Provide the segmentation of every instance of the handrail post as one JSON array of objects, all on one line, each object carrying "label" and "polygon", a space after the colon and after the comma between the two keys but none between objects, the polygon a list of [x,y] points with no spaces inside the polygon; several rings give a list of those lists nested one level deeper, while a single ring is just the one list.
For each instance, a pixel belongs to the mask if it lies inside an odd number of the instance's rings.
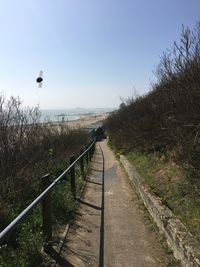
[{"label": "handrail post", "polygon": [[[45,252],[49,252],[48,251],[52,246],[52,229],[51,210],[51,192],[50,192],[43,198],[42,203],[42,211],[43,225],[43,229],[44,245],[43,247]],[[47,174],[42,177],[42,190],[44,191],[50,184],[50,174]]]},{"label": "handrail post", "polygon": [[[91,161],[91,147],[88,151],[89,161]],[[90,147],[90,144],[89,145]]]},{"label": "handrail post", "polygon": [[[80,159],[80,163],[81,175],[83,179],[85,178],[84,173],[84,158],[82,157],[84,157],[83,155]],[[84,152],[82,148],[80,151],[80,155],[81,154]]]},{"label": "handrail post", "polygon": [[93,157],[95,150],[95,143],[94,141],[92,148],[92,157]]},{"label": "handrail post", "polygon": [[[71,190],[74,200],[76,200],[76,189],[75,174],[75,166],[74,164],[71,168],[70,172],[71,176]],[[74,155],[70,157],[70,166],[75,160],[75,159]]]},{"label": "handrail post", "polygon": [[[89,159],[88,154],[88,150],[85,155],[86,155],[86,162],[88,166]],[[85,149],[89,148],[87,147],[86,145]]]}]

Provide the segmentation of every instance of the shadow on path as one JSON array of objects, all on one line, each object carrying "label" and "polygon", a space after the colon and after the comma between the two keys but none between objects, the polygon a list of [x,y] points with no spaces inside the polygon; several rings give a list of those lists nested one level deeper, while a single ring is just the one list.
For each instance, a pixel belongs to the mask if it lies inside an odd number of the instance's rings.
[{"label": "shadow on path", "polygon": [[102,208],[94,205],[90,203],[84,201],[80,199],[79,202],[83,205],[85,205],[94,209],[98,210],[102,210]]},{"label": "shadow on path", "polygon": [[83,193],[77,201],[79,202],[80,206],[78,212],[77,212],[75,221],[71,224],[69,230],[66,232],[62,246],[58,254],[55,250],[52,254],[52,258],[61,266],[71,267],[76,266],[95,266],[104,267],[104,157],[103,152],[101,148],[100,143],[96,143],[96,151],[93,159],[92,160],[91,173],[86,179],[85,187]]},{"label": "shadow on path", "polygon": [[96,169],[91,168],[91,171],[102,172],[104,171]]},{"label": "shadow on path", "polygon": [[73,265],[63,257],[53,248],[50,248],[48,252],[48,254],[56,263],[57,265],[58,263],[60,267],[76,267]]},{"label": "shadow on path", "polygon": [[99,143],[100,150],[102,154],[103,163],[102,176],[102,205],[101,209],[102,209],[101,215],[101,219],[100,234],[100,240],[99,257],[99,267],[103,267],[104,265],[104,199],[105,183],[104,178],[105,166],[105,161],[103,151]]},{"label": "shadow on path", "polygon": [[102,183],[96,182],[92,180],[87,179],[86,181],[89,183],[95,184],[98,185],[102,185]]},{"label": "shadow on path", "polygon": [[96,161],[93,160],[90,162],[98,164],[102,164],[102,162],[98,161],[94,160]]}]

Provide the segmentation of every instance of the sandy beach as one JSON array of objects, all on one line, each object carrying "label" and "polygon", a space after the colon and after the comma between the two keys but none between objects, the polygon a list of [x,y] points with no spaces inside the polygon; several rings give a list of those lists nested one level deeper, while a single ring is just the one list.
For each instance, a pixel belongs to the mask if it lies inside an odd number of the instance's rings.
[{"label": "sandy beach", "polygon": [[82,117],[76,120],[72,121],[70,121],[66,122],[69,127],[74,129],[87,127],[88,126],[90,125],[106,119],[108,115],[108,113],[102,113],[100,114],[90,115],[86,115],[80,116]]},{"label": "sandy beach", "polygon": [[81,115],[81,117],[79,119],[75,120],[69,120],[57,122],[51,123],[51,125],[56,126],[66,125],[70,128],[72,129],[85,128],[89,127],[91,125],[104,120],[108,117],[109,113],[105,112],[103,113],[95,114],[91,114]]}]

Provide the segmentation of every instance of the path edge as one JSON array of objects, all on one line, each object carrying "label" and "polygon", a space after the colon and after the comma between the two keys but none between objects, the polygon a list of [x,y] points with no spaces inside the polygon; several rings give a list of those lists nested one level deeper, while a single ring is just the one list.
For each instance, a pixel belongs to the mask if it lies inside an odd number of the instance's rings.
[{"label": "path edge", "polygon": [[196,239],[187,229],[181,222],[172,212],[167,206],[163,205],[159,197],[155,196],[151,191],[149,186],[145,183],[143,178],[139,175],[135,168],[128,160],[124,155],[120,155],[120,161],[128,175],[129,179],[134,186],[138,195],[139,195],[150,214],[157,225],[161,233],[163,233],[169,246],[172,250],[175,258],[181,262],[183,266],[188,267],[200,267],[200,243]]}]

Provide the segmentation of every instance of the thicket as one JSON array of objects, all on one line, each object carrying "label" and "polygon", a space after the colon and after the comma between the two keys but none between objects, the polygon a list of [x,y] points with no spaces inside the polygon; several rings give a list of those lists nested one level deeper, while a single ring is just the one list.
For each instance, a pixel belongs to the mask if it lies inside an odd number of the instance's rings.
[{"label": "thicket", "polygon": [[[80,149],[89,142],[89,137],[86,132],[79,130],[70,130],[66,125],[62,124],[56,126],[50,123],[40,123],[40,111],[38,107],[34,108],[23,108],[22,103],[19,98],[12,97],[7,100],[2,94],[0,97],[0,192],[0,232],[41,192],[41,177],[47,173],[51,173],[51,177],[54,178],[63,172],[68,165],[70,156],[80,153]],[[42,241],[41,228],[42,222],[40,206],[26,219],[26,221],[14,231],[6,241],[5,245],[0,248],[0,266],[44,266],[44,260],[40,253]],[[53,193],[53,221],[61,224],[70,219],[75,211],[75,204],[71,195],[69,177],[65,178]],[[83,182],[80,180],[78,186]]]},{"label": "thicket", "polygon": [[193,30],[183,26],[179,41],[174,43],[172,48],[163,53],[155,73],[157,79],[157,83],[151,85],[151,89],[146,95],[131,97],[123,101],[118,109],[110,115],[105,124],[111,143],[116,148],[126,154],[150,187],[153,193],[159,197],[187,227],[191,233],[192,233],[200,240],[199,230],[200,214],[200,103],[200,21]]},{"label": "thicket", "polygon": [[129,151],[136,149],[140,151],[148,153],[156,152],[168,153],[170,150],[176,161],[182,162],[189,172],[191,177],[196,179],[200,178],[200,96],[200,21],[193,30],[187,27],[182,26],[182,30],[179,42],[174,42],[172,49],[167,50],[161,57],[160,62],[155,72],[158,81],[154,84],[146,95],[128,98],[121,104],[119,109],[112,114],[106,121],[106,127],[111,140],[118,149]]}]

